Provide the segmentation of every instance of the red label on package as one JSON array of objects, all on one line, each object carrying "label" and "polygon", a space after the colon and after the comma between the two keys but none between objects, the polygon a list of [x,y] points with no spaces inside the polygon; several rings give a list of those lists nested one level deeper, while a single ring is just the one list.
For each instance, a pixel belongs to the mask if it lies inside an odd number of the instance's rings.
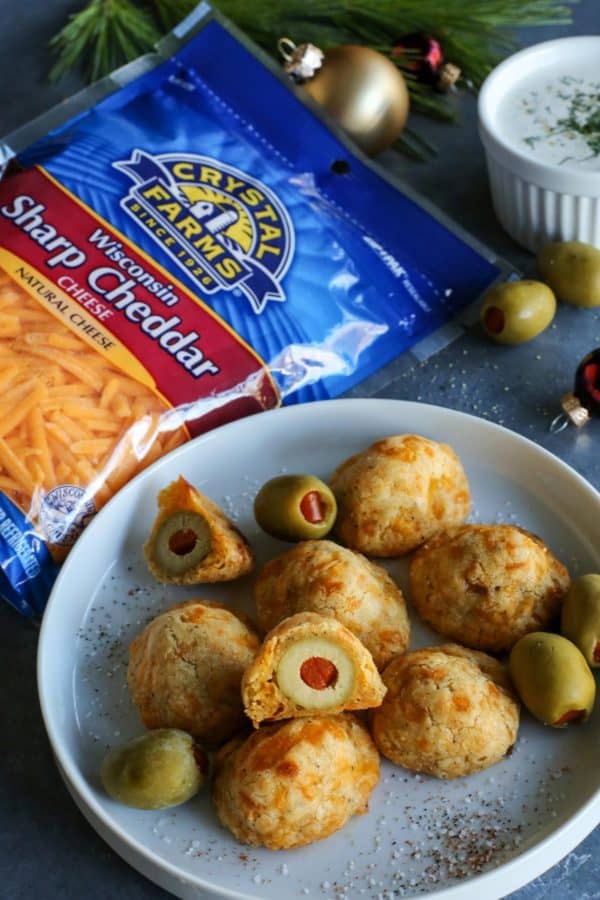
[{"label": "red label on package", "polygon": [[3,223],[0,266],[39,303],[119,368],[149,387],[172,405],[181,408],[192,435],[243,415],[277,406],[280,398],[264,362],[225,322],[184,286],[58,184],[44,170],[36,169],[8,178],[3,185],[0,218]]}]

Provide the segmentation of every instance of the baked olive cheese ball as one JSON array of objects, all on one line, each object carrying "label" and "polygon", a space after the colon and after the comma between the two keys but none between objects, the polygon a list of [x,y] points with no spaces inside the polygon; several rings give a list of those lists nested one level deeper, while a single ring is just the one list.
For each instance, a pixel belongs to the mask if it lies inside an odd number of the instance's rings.
[{"label": "baked olive cheese ball", "polygon": [[452,644],[416,650],[395,658],[381,674],[388,691],[381,706],[372,713],[372,734],[379,751],[397,765],[444,779],[450,779],[471,774],[489,767],[505,756],[516,740],[519,722],[519,704],[509,685],[509,680],[501,663],[488,655]]},{"label": "baked olive cheese ball", "polygon": [[523,634],[546,628],[557,614],[569,586],[569,572],[553,555],[541,539],[521,528],[510,525],[473,525],[469,524],[448,531],[430,540],[413,555],[410,564],[410,585],[412,602],[419,616],[440,633],[469,647],[496,652],[509,650]]},{"label": "baked olive cheese ball", "polygon": [[269,561],[258,574],[254,589],[259,627],[266,632],[275,627],[282,619],[300,612],[308,611],[335,618],[359,638],[372,655],[377,667],[381,668],[395,655],[406,651],[409,642],[410,626],[403,594],[383,568],[372,563],[363,556],[328,540],[311,540],[300,543],[290,550]]},{"label": "baked olive cheese ball", "polygon": [[158,496],[159,510],[148,539],[144,546],[144,555],[151,573],[161,583],[190,585],[232,580],[251,571],[254,559],[252,551],[244,536],[217,505],[181,477],[161,490]]},{"label": "baked olive cheese ball", "polygon": [[243,672],[250,665],[260,644],[258,636],[243,617],[218,603],[192,600],[177,605],[152,620],[130,645],[127,677],[130,693],[146,728],[175,728],[183,730],[210,747],[218,746],[233,735],[245,723],[240,688]]},{"label": "baked olive cheese ball", "polygon": [[285,619],[269,633],[256,656],[244,674],[242,682],[242,696],[246,713],[256,728],[261,722],[309,715],[317,711],[332,714],[347,710],[368,709],[379,705],[386,692],[370,653],[353,634],[335,619],[306,611]]},{"label": "baked olive cheese ball", "polygon": [[344,826],[353,815],[366,812],[370,795],[379,778],[379,755],[365,726],[349,713],[336,716],[315,716],[262,727],[245,740],[238,738],[225,745],[217,755],[213,788],[213,799],[219,819],[242,843],[274,850],[298,847],[327,837]]},{"label": "baked olive cheese ball", "polygon": [[408,434],[381,439],[364,451],[348,459],[337,468],[330,481],[338,506],[335,531],[341,542],[350,548],[375,557],[397,557],[406,554],[437,533],[466,521],[470,506],[470,494],[468,482],[459,458],[449,446],[417,435]]}]

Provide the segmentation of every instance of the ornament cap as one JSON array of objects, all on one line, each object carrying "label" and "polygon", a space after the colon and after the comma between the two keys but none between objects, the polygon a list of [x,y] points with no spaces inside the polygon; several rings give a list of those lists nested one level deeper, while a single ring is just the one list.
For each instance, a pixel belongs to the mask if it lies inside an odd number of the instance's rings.
[{"label": "ornament cap", "polygon": [[297,46],[290,38],[284,37],[278,40],[278,49],[284,61],[284,71],[298,82],[303,82],[313,77],[323,64],[324,54],[322,50],[309,42]]},{"label": "ornament cap", "polygon": [[581,403],[577,396],[570,391],[561,398],[561,406],[571,422],[578,428],[586,425],[590,418],[590,412]]},{"label": "ornament cap", "polygon": [[448,92],[454,87],[461,75],[461,69],[453,63],[445,62],[439,70],[436,86],[437,91]]}]

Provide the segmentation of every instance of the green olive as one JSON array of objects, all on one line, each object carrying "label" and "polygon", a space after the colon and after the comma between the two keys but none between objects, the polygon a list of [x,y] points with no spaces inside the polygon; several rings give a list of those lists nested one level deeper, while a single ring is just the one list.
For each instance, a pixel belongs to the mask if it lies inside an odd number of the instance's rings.
[{"label": "green olive", "polygon": [[323,538],[333,526],[337,512],[336,500],[330,488],[321,480],[311,474],[294,474],[274,477],[264,484],[256,496],[254,503],[254,512],[256,520],[264,531],[282,540],[295,541]]},{"label": "green olive", "polygon": [[487,335],[497,342],[505,344],[519,344],[533,339],[549,326],[555,316],[556,302],[553,292],[541,282],[530,280],[501,283],[490,290],[485,296],[480,313],[481,323]]},{"label": "green olive", "polygon": [[577,241],[555,242],[542,247],[537,256],[537,264],[540,275],[560,300],[581,307],[595,307],[600,305],[600,250],[592,245]]},{"label": "green olive", "polygon": [[154,540],[153,553],[156,563],[170,575],[179,575],[198,565],[210,553],[212,540],[210,528],[205,518],[196,512],[188,511],[180,511],[172,514],[161,523]]},{"label": "green olive", "polygon": [[595,697],[595,680],[580,650],[570,641],[560,635],[543,632],[533,632],[519,639],[512,649],[509,659],[509,673],[521,699],[530,712],[544,724],[560,727],[572,722],[585,721],[591,713]]},{"label": "green olive", "polygon": [[208,771],[207,757],[188,733],[175,729],[157,729],[137,737],[125,744],[111,749],[104,759],[101,769],[101,779],[108,794],[114,799],[128,806],[143,809],[158,809],[171,807],[186,802],[200,790]]},{"label": "green olive", "polygon": [[590,667],[600,667],[600,574],[588,574],[576,578],[571,584],[562,606],[561,619],[561,631],[563,635],[577,645]]}]

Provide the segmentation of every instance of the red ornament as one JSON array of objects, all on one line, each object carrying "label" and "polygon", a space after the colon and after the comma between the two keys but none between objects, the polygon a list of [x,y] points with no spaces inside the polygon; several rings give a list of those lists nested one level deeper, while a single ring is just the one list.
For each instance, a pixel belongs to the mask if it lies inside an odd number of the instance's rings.
[{"label": "red ornament", "polygon": [[419,81],[432,84],[436,84],[444,59],[442,49],[440,44],[437,40],[422,32],[415,32],[401,36],[394,44],[391,53],[392,57],[405,57],[401,64],[403,70],[414,74]]},{"label": "red ornament", "polygon": [[561,414],[554,419],[550,427],[553,432],[562,431],[570,422],[579,427],[586,425],[592,415],[600,416],[600,348],[597,348],[586,355],[577,368],[575,378],[573,391],[566,394],[560,402],[565,414]]},{"label": "red ornament", "polygon": [[582,405],[587,409],[590,414],[600,414],[600,347],[586,355],[576,370],[574,392]]}]

